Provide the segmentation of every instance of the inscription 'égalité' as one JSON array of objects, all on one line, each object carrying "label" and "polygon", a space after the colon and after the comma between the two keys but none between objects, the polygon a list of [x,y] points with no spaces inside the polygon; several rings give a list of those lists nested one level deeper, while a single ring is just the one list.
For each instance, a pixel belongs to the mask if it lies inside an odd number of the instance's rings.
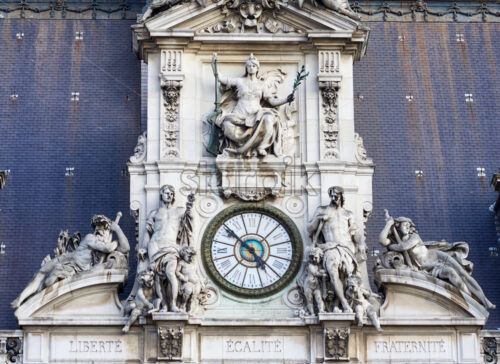
[{"label": "inscription '\u00e9galit\u00e9'", "polygon": [[278,339],[270,340],[232,340],[230,339],[225,341],[225,345],[224,347],[226,352],[231,353],[281,353],[283,348],[282,341]]}]

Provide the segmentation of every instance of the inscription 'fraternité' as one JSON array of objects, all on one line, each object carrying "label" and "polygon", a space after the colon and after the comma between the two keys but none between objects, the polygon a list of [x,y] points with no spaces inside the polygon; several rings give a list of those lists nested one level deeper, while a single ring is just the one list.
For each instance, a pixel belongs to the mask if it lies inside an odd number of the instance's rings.
[{"label": "inscription 'fraternit\u00e9'", "polygon": [[446,342],[443,340],[380,340],[375,342],[375,351],[378,353],[446,353]]}]

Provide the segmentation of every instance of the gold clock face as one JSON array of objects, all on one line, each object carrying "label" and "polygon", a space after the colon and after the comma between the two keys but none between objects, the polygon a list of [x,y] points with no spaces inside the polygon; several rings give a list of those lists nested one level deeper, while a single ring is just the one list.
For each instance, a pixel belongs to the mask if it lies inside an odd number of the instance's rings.
[{"label": "gold clock face", "polygon": [[207,229],[202,242],[203,260],[208,272],[221,287],[232,293],[249,297],[258,297],[270,295],[285,287],[298,271],[302,257],[302,242],[298,230],[293,222],[281,211],[273,207],[261,204],[245,204],[231,207],[218,214]]}]

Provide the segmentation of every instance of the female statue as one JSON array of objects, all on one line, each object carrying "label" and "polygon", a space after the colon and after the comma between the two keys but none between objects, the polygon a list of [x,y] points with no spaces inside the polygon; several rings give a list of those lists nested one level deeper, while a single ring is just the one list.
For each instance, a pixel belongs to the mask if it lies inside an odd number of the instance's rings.
[{"label": "female statue", "polygon": [[233,155],[246,157],[265,156],[270,152],[278,157],[282,154],[282,134],[281,118],[277,107],[294,100],[293,92],[287,98],[277,98],[277,86],[283,81],[286,74],[281,70],[270,71],[263,76],[258,75],[260,64],[256,57],[252,53],[245,64],[246,73],[243,77],[233,78],[217,76],[216,69],[217,58],[215,53],[212,62],[216,78],[218,77],[224,94],[221,103],[221,111],[214,122],[223,132],[222,152],[226,155]]}]

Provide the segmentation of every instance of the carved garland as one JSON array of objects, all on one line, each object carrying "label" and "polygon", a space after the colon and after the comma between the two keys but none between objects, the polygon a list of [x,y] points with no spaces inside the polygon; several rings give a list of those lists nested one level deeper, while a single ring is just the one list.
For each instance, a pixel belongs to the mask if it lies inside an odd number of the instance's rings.
[{"label": "carved garland", "polygon": [[338,123],[337,118],[338,96],[339,85],[338,82],[330,81],[320,81],[319,86],[321,91],[323,112],[324,116],[324,121],[322,129],[324,140],[324,159],[333,159],[338,158],[339,154],[337,143],[338,139]]},{"label": "carved garland", "polygon": [[168,159],[179,158],[178,140],[179,122],[178,124],[179,114],[179,102],[180,90],[182,86],[182,81],[167,80],[162,82],[163,103],[165,112],[165,116],[162,125],[163,136],[162,139],[162,157]]}]

